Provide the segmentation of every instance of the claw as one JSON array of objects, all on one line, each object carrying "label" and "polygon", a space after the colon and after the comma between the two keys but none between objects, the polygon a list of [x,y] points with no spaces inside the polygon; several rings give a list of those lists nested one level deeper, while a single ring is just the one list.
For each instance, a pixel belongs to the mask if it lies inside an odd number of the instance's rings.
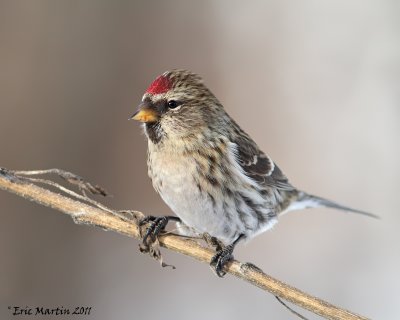
[{"label": "claw", "polygon": [[167,225],[169,221],[169,220],[180,221],[180,219],[176,217],[170,216],[157,217],[153,216],[147,216],[144,218],[139,222],[139,226],[142,226],[148,223],[149,223],[149,226],[148,226],[144,235],[142,238],[142,245],[144,248],[148,248],[152,245],[151,244],[155,242],[159,234],[164,230]]},{"label": "claw", "polygon": [[158,218],[160,217],[152,216],[147,216],[145,217],[144,218],[140,220],[139,225],[142,226],[147,223],[151,222],[157,219]]},{"label": "claw", "polygon": [[[157,236],[163,231],[166,226],[168,222],[168,218],[166,217],[152,217],[148,219],[151,223],[150,224],[146,231],[145,235],[143,237],[143,242],[145,245],[149,245],[148,241],[147,241],[150,236],[151,242],[154,242]],[[140,225],[142,225],[147,222],[141,222]]]},{"label": "claw", "polygon": [[[210,264],[211,269],[215,272],[217,276],[221,277],[221,278],[225,276],[226,272],[224,268],[229,261],[233,259],[233,251],[236,245],[239,241],[245,237],[245,235],[244,234],[240,234],[236,239],[234,242],[229,245],[221,248],[218,248],[216,253],[212,258]],[[219,244],[221,246],[221,242],[217,240]]]},{"label": "claw", "polygon": [[229,245],[224,248],[216,253],[211,260],[210,265],[210,266],[217,276],[221,278],[225,276],[226,272],[223,270],[227,262],[228,262],[233,259],[233,255],[232,255],[234,247],[234,245]]}]

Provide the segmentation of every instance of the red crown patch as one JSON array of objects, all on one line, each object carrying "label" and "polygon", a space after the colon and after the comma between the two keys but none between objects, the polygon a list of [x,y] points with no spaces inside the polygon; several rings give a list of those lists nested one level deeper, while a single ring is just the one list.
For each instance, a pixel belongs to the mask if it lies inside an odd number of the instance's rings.
[{"label": "red crown patch", "polygon": [[151,84],[146,91],[146,93],[155,94],[159,94],[164,93],[168,91],[172,88],[172,82],[166,77],[162,75],[158,77],[151,83]]}]

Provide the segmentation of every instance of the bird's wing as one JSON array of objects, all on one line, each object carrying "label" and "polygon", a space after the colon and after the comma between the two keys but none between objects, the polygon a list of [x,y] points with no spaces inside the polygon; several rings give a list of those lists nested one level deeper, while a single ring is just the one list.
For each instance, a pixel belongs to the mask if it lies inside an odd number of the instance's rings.
[{"label": "bird's wing", "polygon": [[237,158],[238,162],[247,175],[261,185],[289,191],[295,189],[289,182],[287,178],[279,168],[272,160],[272,159],[262,152],[251,138],[242,134],[241,136],[234,141],[237,147]]}]

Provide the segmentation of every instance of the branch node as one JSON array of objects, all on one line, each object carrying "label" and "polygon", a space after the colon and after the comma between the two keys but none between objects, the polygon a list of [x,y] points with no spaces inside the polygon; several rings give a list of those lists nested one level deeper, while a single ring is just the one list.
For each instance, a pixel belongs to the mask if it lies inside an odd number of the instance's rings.
[{"label": "branch node", "polygon": [[262,273],[264,273],[262,269],[261,269],[255,265],[249,262],[245,262],[240,264],[240,269],[243,274],[246,275],[250,272],[248,271],[256,271]]},{"label": "branch node", "polygon": [[19,177],[15,175],[13,171],[7,169],[2,167],[0,167],[0,175],[2,176],[10,182],[15,183],[23,183],[26,182]]}]

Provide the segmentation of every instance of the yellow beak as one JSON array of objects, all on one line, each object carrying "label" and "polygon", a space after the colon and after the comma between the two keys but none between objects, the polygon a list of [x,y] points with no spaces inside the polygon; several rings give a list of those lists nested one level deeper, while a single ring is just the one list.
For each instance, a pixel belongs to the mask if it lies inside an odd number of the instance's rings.
[{"label": "yellow beak", "polygon": [[152,108],[146,107],[142,107],[144,108],[139,109],[130,119],[146,123],[153,122],[157,122],[159,118],[159,115],[157,111]]}]

